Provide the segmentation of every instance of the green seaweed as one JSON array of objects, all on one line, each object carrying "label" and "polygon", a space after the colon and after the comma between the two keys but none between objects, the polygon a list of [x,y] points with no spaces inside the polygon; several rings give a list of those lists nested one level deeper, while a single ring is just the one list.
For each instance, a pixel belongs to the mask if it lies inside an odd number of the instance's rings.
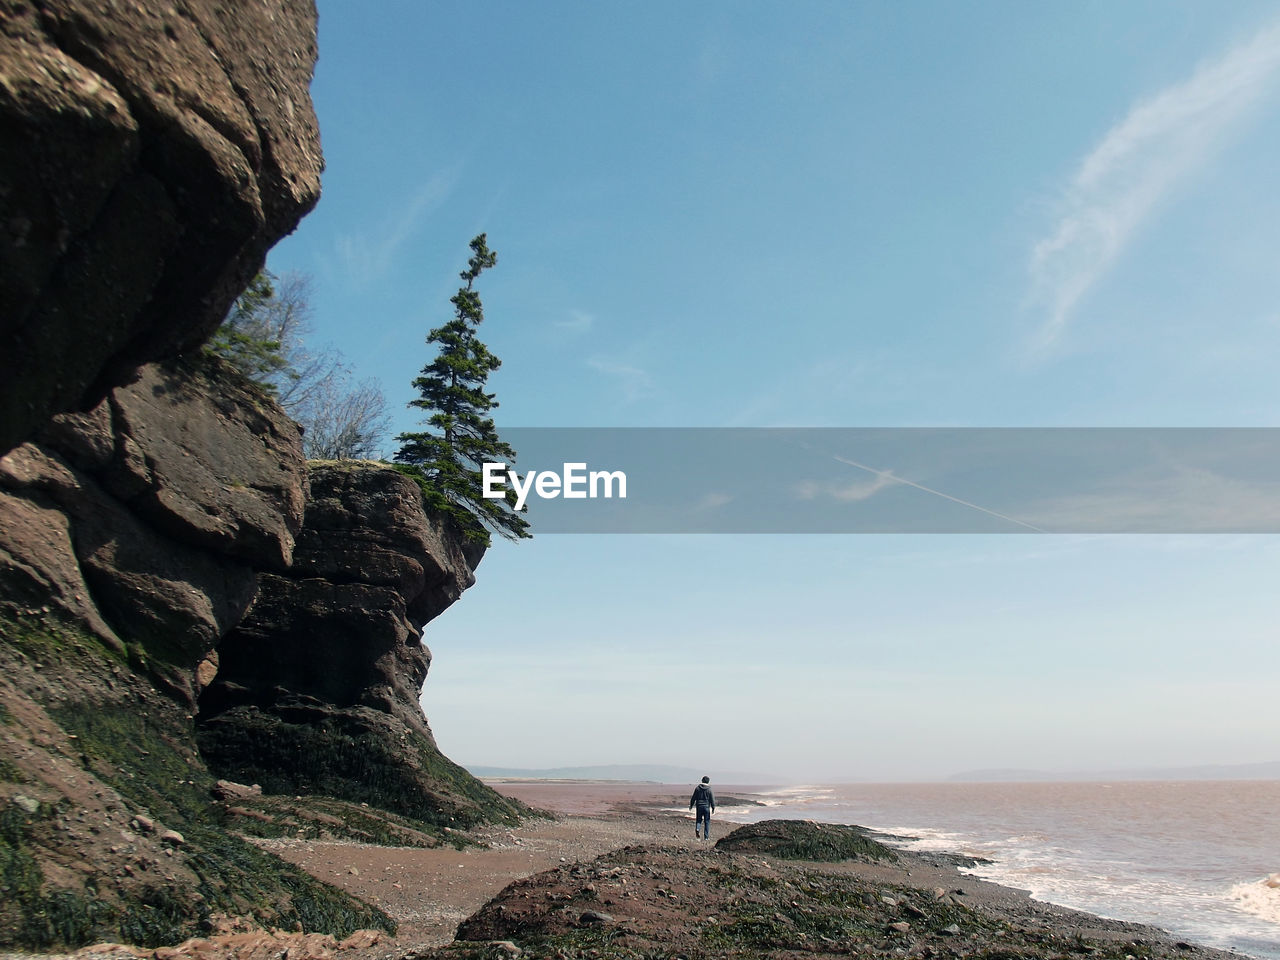
[{"label": "green seaweed", "polygon": [[37,615],[27,616],[16,615],[11,610],[0,614],[0,640],[11,645],[27,656],[57,662],[64,657],[102,659],[121,664],[128,660],[125,652],[107,645],[103,640],[73,624],[64,623],[55,612],[41,612]]},{"label": "green seaweed", "polygon": [[263,796],[240,801],[228,808],[229,822],[242,835],[264,838],[288,838],[331,841],[336,840],[387,846],[433,848],[447,841],[459,849],[480,844],[464,833],[440,830],[407,817],[352,802],[324,796],[289,797]]},{"label": "green seaweed", "polygon": [[[156,699],[147,708],[98,703],[63,706],[49,711],[67,732],[76,735],[78,747],[93,772],[139,808],[182,833],[184,861],[199,879],[195,884],[121,886],[117,894],[122,903],[116,919],[121,939],[147,946],[167,944],[200,934],[211,910],[252,915],[265,925],[345,936],[363,927],[395,932],[395,923],[382,911],[312,877],[227,831],[226,810],[209,802],[212,778],[189,745],[190,725],[173,705]],[[28,934],[20,939],[36,944]]]},{"label": "green seaweed", "polygon": [[24,773],[18,766],[6,757],[0,755],[0,782],[5,782],[18,784],[31,782],[31,778]]},{"label": "green seaweed", "polygon": [[35,813],[30,813],[15,803],[8,803],[0,813],[0,904],[0,943],[25,945],[38,948],[61,946],[80,946],[100,937],[110,930],[116,911],[111,905],[97,897],[96,890],[87,888],[84,894],[67,890],[45,891],[43,871],[32,849],[34,836],[55,813],[54,808],[42,803]]},{"label": "green seaweed", "polygon": [[766,855],[778,858],[819,862],[835,862],[850,860],[897,862],[899,858],[896,852],[887,846],[869,837],[867,829],[857,826],[786,820],[768,820],[738,828],[716,844],[716,849]]},{"label": "green seaweed", "polygon": [[27,902],[38,896],[43,879],[43,874],[38,863],[28,850],[33,823],[33,815],[29,815],[15,803],[8,803],[0,811],[0,898],[7,902]]},{"label": "green seaweed", "polygon": [[205,758],[221,775],[242,782],[259,783],[266,794],[313,794],[334,797],[390,811],[436,829],[465,828],[492,822],[513,824],[530,811],[522,805],[500,795],[444,756],[420,735],[412,734],[397,748],[390,747],[384,738],[357,720],[331,717],[304,723],[292,723],[272,714],[240,711],[233,722],[214,721],[199,728],[196,735]]}]

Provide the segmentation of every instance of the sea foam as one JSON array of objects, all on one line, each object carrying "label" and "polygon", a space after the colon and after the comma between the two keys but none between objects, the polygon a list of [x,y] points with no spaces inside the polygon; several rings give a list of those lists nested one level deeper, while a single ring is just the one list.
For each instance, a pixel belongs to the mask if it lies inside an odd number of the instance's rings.
[{"label": "sea foam", "polygon": [[1272,873],[1267,877],[1253,882],[1238,884],[1231,888],[1228,895],[1241,909],[1270,922],[1280,923],[1280,873]]}]

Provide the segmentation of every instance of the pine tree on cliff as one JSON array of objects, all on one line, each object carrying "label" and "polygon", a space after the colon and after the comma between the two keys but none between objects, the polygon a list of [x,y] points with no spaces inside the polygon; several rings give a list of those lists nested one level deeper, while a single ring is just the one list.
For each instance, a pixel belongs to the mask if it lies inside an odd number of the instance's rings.
[{"label": "pine tree on cliff", "polygon": [[439,354],[412,383],[420,395],[409,405],[430,412],[425,422],[434,430],[398,435],[401,446],[395,456],[403,471],[419,481],[429,505],[455,518],[469,540],[489,543],[488,528],[511,540],[529,537],[528,522],[515,511],[513,491],[507,500],[483,499],[481,465],[486,462],[514,463],[515,452],[498,435],[489,412],[498,406],[494,394],[484,392],[487,376],[502,364],[477,337],[477,326],[484,320],[481,299],[473,284],[483,271],[495,265],[497,254],[488,249],[485,234],[480,234],[469,243],[472,255],[460,277],[466,282],[452,299],[454,319],[430,331],[426,343],[439,345]]}]

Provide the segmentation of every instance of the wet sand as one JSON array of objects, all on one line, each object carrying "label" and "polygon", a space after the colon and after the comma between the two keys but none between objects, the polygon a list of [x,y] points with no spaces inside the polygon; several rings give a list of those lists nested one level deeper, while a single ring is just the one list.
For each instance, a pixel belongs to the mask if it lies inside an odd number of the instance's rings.
[{"label": "wet sand", "polygon": [[259,841],[260,846],[386,911],[400,926],[397,941],[408,949],[450,943],[456,926],[513,881],[565,863],[588,861],[602,854],[632,844],[660,844],[679,848],[692,844],[692,831],[680,817],[653,812],[659,805],[677,803],[670,786],[578,781],[495,781],[490,784],[503,793],[555,815],[555,819],[531,819],[515,828],[485,828],[467,834],[484,847],[417,849],[287,840]]}]

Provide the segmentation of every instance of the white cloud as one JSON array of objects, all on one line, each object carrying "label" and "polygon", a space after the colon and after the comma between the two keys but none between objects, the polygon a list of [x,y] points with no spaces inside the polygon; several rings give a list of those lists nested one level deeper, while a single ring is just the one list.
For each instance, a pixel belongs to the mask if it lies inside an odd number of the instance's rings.
[{"label": "white cloud", "polygon": [[869,499],[881,490],[899,483],[889,470],[878,473],[872,480],[857,481],[841,484],[820,484],[813,481],[805,481],[798,484],[794,488],[796,496],[803,500],[811,500],[821,498],[829,498],[841,502],[860,502]]},{"label": "white cloud", "polygon": [[734,496],[721,492],[711,492],[702,496],[691,508],[692,512],[702,512],[716,510],[735,501]]},{"label": "white cloud", "polygon": [[569,317],[552,322],[554,327],[573,333],[587,333],[593,328],[595,321],[595,316],[577,309],[569,311]]},{"label": "white cloud", "polygon": [[1175,466],[1168,476],[1156,476],[1148,472],[1120,478],[1097,490],[1024,505],[1020,510],[1044,530],[1157,533],[1271,532],[1280,529],[1280,484],[1268,478],[1236,478],[1193,466]]},{"label": "white cloud", "polygon": [[1135,105],[1124,119],[1112,127],[1080,164],[1065,190],[1064,211],[1054,227],[1032,250],[1030,268],[1034,299],[1048,312],[1033,345],[1040,352],[1057,344],[1081,300],[1117,261],[1138,229],[1181,181],[1203,164],[1269,88],[1280,67],[1280,21],[1265,28],[1218,59],[1200,65],[1190,77]]},{"label": "white cloud", "polygon": [[646,370],[630,364],[602,358],[592,358],[587,361],[588,366],[612,379],[621,391],[626,400],[633,401],[652,395],[654,391],[654,384],[651,376]]},{"label": "white cloud", "polygon": [[336,241],[338,259],[350,277],[358,284],[367,284],[377,281],[387,272],[402,246],[413,236],[423,218],[439,207],[454,191],[457,180],[456,171],[441,171],[431,176],[375,230],[339,236]]}]

